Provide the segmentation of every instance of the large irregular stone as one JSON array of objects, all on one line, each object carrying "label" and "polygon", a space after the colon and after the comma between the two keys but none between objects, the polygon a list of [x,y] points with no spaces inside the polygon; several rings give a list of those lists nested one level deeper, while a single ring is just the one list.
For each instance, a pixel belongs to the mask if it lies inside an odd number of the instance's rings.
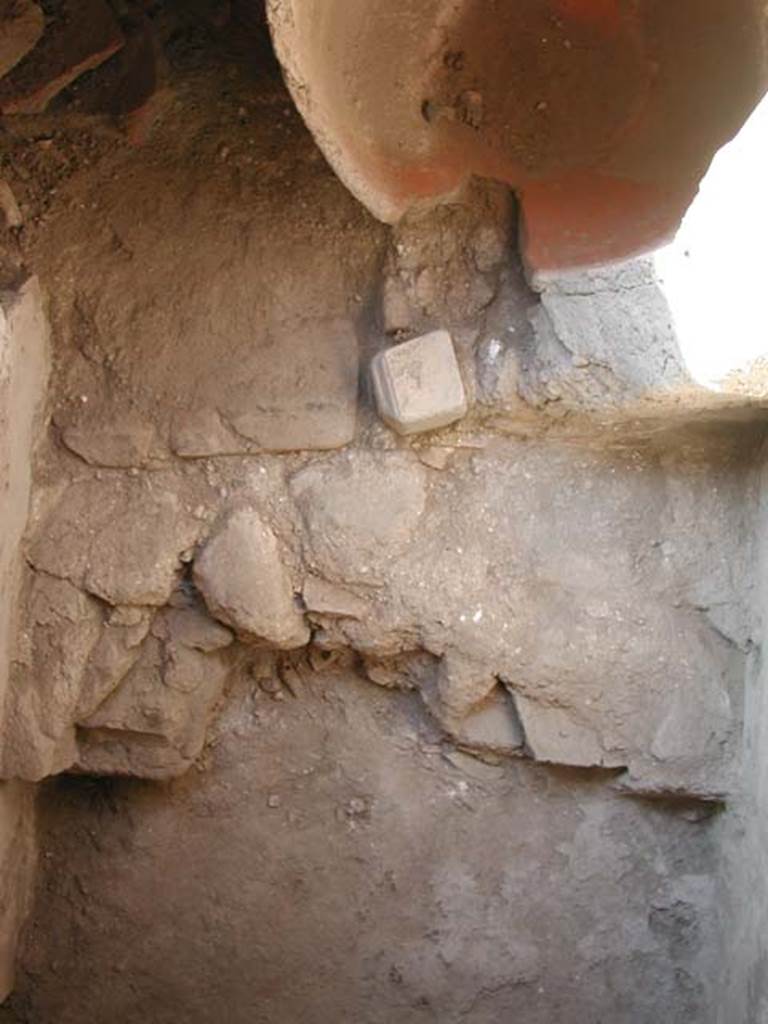
[{"label": "large irregular stone", "polygon": [[[524,751],[525,738],[513,700],[503,687],[481,664],[452,653],[436,661],[433,656],[414,655],[392,660],[389,665],[396,685],[404,685],[397,680],[399,663],[402,667],[408,685],[416,687],[424,703],[444,731],[458,746],[479,754],[506,756],[521,756]],[[376,680],[368,671],[368,677]]]},{"label": "large irregular stone", "polygon": [[482,755],[521,756],[525,753],[525,735],[513,701],[505,689],[494,682],[494,688],[467,710],[459,714],[448,709],[443,702],[438,691],[428,687],[420,687],[422,698],[446,734],[459,747]]},{"label": "large irregular stone", "polygon": [[208,541],[194,564],[194,579],[209,609],[214,616],[236,630],[241,637],[283,649],[300,647],[307,643],[310,635],[308,627],[296,604],[290,576],[282,559],[275,535],[254,510],[242,509],[231,514],[220,529]]},{"label": "large irregular stone", "polygon": [[201,522],[190,513],[171,481],[166,487],[155,475],[143,479],[138,477],[115,477],[109,480],[86,479],[70,486],[37,532],[29,551],[31,563],[42,571],[67,579],[113,605],[161,606],[168,600],[181,567],[180,554],[195,544],[202,529]]},{"label": "large irregular stone", "polygon": [[67,581],[37,573],[32,581],[28,602],[28,620],[27,635],[19,646],[8,700],[2,750],[2,773],[4,777],[38,780],[68,769],[75,761],[76,753],[74,724],[85,670],[91,652],[101,633],[102,615],[97,602]]},{"label": "large irregular stone", "polygon": [[539,761],[578,767],[622,767],[626,758],[626,751],[616,752],[606,751],[599,733],[588,713],[585,721],[580,721],[572,708],[564,708],[530,699],[522,695],[515,695],[515,704],[521,723],[528,752]]},{"label": "large irregular stone", "polygon": [[628,772],[617,781],[620,788],[643,794],[665,793],[698,796],[704,799],[728,799],[737,784],[737,764],[734,759],[738,725],[735,707],[741,703],[742,696],[738,689],[711,671],[701,673],[695,685],[675,689],[670,692],[646,748],[630,765]]},{"label": "large irregular stone", "polygon": [[106,0],[65,0],[48,25],[44,38],[14,69],[0,84],[0,109],[5,114],[33,114],[43,112],[50,101],[80,75],[99,66],[123,45],[123,34]]},{"label": "large irregular stone", "polygon": [[81,402],[70,409],[58,411],[54,418],[64,444],[88,463],[95,466],[117,468],[143,467],[154,457],[161,454],[156,428],[152,422],[132,409],[119,410],[113,401],[99,404],[88,403],[84,407]]},{"label": "large irregular stone", "polygon": [[403,452],[379,452],[353,451],[309,466],[296,474],[291,483],[291,491],[298,505],[308,532],[313,561],[332,579],[370,582],[385,565],[403,552],[413,537],[426,506],[427,489],[425,471],[416,458]]},{"label": "large irregular stone", "polygon": [[140,657],[116,691],[92,714],[80,720],[78,764],[81,769],[99,773],[123,774],[162,779],[176,777],[185,771],[203,750],[207,727],[221,694],[232,662],[227,650],[233,639],[231,632],[212,620],[193,605],[183,608],[171,608],[158,614],[141,649]]},{"label": "large irregular stone", "polygon": [[441,330],[402,343],[377,354],[371,364],[371,373],[378,409],[382,419],[398,433],[405,435],[437,429],[455,422],[466,414],[467,402],[463,384],[451,337],[447,331]]},{"label": "large irregular stone", "polygon": [[139,657],[140,647],[149,630],[154,610],[135,607],[115,608],[108,617],[86,663],[80,687],[80,692],[75,711],[77,719],[82,719],[93,713],[116,688]]},{"label": "large irregular stone", "polygon": [[45,24],[45,17],[40,7],[31,0],[3,0],[0,4],[0,77],[6,75],[36,44],[42,35]]}]

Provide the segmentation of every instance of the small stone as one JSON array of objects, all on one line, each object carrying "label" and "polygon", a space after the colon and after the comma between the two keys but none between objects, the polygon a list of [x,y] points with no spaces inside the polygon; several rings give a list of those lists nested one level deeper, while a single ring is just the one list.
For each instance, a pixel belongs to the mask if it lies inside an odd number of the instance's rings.
[{"label": "small stone", "polygon": [[12,190],[6,181],[0,180],[0,210],[2,210],[6,226],[10,228],[20,227],[23,223],[23,218],[18,203]]},{"label": "small stone", "polygon": [[126,606],[113,608],[109,613],[107,621],[109,626],[118,627],[131,627],[140,625],[145,619],[146,610],[139,607]]},{"label": "small stone", "polygon": [[263,651],[255,651],[253,656],[248,665],[248,673],[257,682],[271,680],[275,675],[275,660],[274,656],[271,652]]},{"label": "small stone", "polygon": [[348,817],[363,817],[368,815],[369,811],[368,802],[363,798],[359,797],[350,798],[346,808],[346,813]]},{"label": "small stone", "polygon": [[299,666],[290,657],[281,657],[278,661],[277,669],[279,678],[284,688],[275,695],[277,699],[284,699],[286,689],[294,699],[301,696],[304,689],[304,681]]},{"label": "small stone", "polygon": [[281,805],[281,800],[278,794],[272,794],[268,796],[267,802],[267,806],[272,809],[278,809]]},{"label": "small stone", "polygon": [[455,729],[449,731],[459,745],[467,749],[482,752],[490,752],[508,756],[520,756],[524,751],[525,737],[513,702],[501,687],[497,687],[485,701],[470,712]]},{"label": "small stone", "polygon": [[385,281],[382,294],[382,309],[384,321],[384,329],[387,334],[394,334],[400,331],[406,331],[412,326],[413,314],[402,283],[398,277],[389,276]]},{"label": "small stone", "polygon": [[467,400],[451,336],[445,330],[438,330],[403,343],[377,354],[371,363],[371,373],[378,410],[383,420],[398,433],[405,435],[441,428],[461,419],[467,413]]},{"label": "small stone", "polygon": [[486,699],[497,685],[497,680],[487,668],[458,655],[446,655],[442,660],[438,669],[437,684],[438,695],[448,714],[461,717],[467,714],[477,705]]},{"label": "small stone", "polygon": [[430,468],[441,471],[445,469],[454,451],[454,448],[440,447],[431,447],[417,451],[418,458],[422,463]]},{"label": "small stone", "polygon": [[234,639],[232,632],[208,616],[201,605],[175,609],[167,609],[164,614],[165,630],[164,635],[168,642],[207,654],[229,647]]},{"label": "small stone", "polygon": [[359,619],[364,619],[370,610],[367,602],[345,588],[310,575],[304,582],[302,593],[305,605],[308,611],[326,615]]},{"label": "small stone", "polygon": [[401,676],[395,669],[386,663],[363,658],[363,667],[366,677],[372,682],[385,688],[394,688],[399,684]]},{"label": "small stone", "polygon": [[264,641],[281,649],[291,649],[306,645],[310,636],[309,628],[295,604],[291,580],[280,556],[277,540],[271,530],[254,510],[244,509],[232,514],[222,528],[208,542],[194,563],[194,579],[211,613],[246,639]]}]

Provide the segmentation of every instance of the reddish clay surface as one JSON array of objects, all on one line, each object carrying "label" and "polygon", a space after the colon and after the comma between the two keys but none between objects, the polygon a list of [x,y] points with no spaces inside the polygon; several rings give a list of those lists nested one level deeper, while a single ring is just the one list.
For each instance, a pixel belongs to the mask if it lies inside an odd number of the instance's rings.
[{"label": "reddish clay surface", "polygon": [[274,6],[275,31],[288,62],[295,61],[288,80],[306,80],[294,96],[334,166],[351,189],[382,219],[395,221],[412,205],[448,194],[472,176],[505,182],[519,193],[524,208],[528,258],[534,270],[597,264],[652,249],[673,234],[714,153],[736,133],[765,90],[765,53],[762,4],[756,0],[644,0],[522,0],[493,6],[470,3],[419,8],[408,0],[370,6],[364,18],[339,0],[309,0],[301,35],[280,22],[282,7]]}]

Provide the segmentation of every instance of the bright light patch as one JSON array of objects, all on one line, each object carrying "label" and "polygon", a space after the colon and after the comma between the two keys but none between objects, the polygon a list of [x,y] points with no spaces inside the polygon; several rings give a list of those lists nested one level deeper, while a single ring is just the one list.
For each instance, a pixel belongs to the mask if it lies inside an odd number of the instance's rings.
[{"label": "bright light patch", "polygon": [[717,153],[673,243],[657,252],[653,259],[672,313],[682,354],[691,376],[701,385],[717,390],[743,386],[751,372],[754,390],[768,392],[768,100],[766,96],[734,140]]}]

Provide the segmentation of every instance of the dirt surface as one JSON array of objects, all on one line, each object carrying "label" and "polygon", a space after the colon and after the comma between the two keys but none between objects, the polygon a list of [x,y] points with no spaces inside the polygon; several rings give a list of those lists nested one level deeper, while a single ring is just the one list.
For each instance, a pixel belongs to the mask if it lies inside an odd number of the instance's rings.
[{"label": "dirt surface", "polygon": [[242,683],[233,691],[202,770],[169,787],[64,779],[45,788],[41,801],[43,874],[16,1007],[20,1022],[104,1024],[218,1024],[224,1015],[235,1024],[347,1021],[372,1022],[485,1022],[655,1024],[662,1017],[669,1022],[707,1022],[716,955],[715,861],[710,822],[689,805],[651,805],[611,793],[610,774],[484,764],[444,746],[413,696],[385,693],[341,670],[319,675],[303,673],[293,689],[270,694]]}]

